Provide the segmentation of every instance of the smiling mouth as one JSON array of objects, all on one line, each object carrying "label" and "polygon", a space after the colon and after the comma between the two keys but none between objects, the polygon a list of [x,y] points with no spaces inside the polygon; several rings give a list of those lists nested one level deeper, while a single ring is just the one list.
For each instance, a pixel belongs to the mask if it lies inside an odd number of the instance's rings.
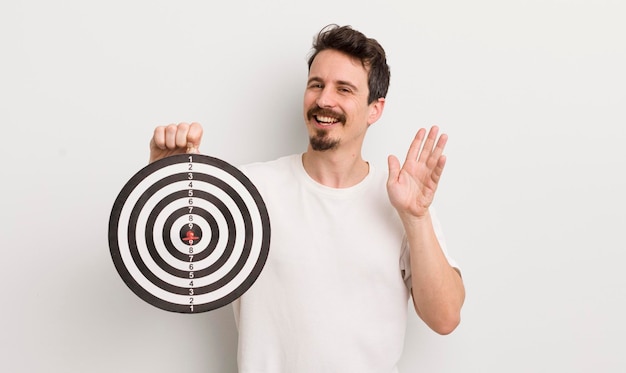
[{"label": "smiling mouth", "polygon": [[331,126],[337,123],[345,123],[346,119],[344,115],[328,110],[322,109],[318,107],[309,110],[307,114],[308,120],[314,119],[319,125],[324,126]]},{"label": "smiling mouth", "polygon": [[318,123],[324,126],[327,126],[332,125],[340,121],[337,118],[326,116],[315,115],[314,118]]}]

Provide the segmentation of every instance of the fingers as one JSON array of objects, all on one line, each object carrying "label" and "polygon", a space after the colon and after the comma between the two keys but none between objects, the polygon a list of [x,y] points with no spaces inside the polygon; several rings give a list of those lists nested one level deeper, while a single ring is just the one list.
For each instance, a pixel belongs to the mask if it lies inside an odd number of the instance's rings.
[{"label": "fingers", "polygon": [[418,162],[428,163],[428,161],[433,153],[433,151],[439,130],[438,126],[432,126],[428,133],[428,135],[424,143],[418,159]]},{"label": "fingers", "polygon": [[150,145],[161,150],[172,150],[176,149],[176,142],[177,124],[171,124],[167,126],[159,126],[155,128],[152,140]]},{"label": "fingers", "polygon": [[[428,133],[426,137],[426,129],[422,128],[418,130],[410,146],[409,150],[407,154],[407,161],[418,161],[425,162],[432,153],[435,146],[435,144],[439,130],[438,126],[432,126]],[[442,145],[446,146],[445,145],[445,139]],[[437,141],[438,146],[440,141]]]},{"label": "fingers", "polygon": [[172,126],[168,126],[168,132],[170,131],[170,127],[172,127],[171,132],[172,132],[171,137],[175,144],[175,148],[187,148],[187,137],[189,130],[190,125],[187,123],[179,123],[176,127]]},{"label": "fingers", "polygon": [[151,148],[156,148],[161,150],[165,150],[166,149],[165,142],[165,127],[161,126],[155,128],[151,142],[150,141]]},{"label": "fingers", "polygon": [[445,166],[446,161],[446,157],[445,155],[441,155],[438,159],[436,166],[433,170],[432,175],[431,173],[431,178],[434,183],[436,186],[439,182]]},{"label": "fingers", "polygon": [[405,162],[413,162],[417,160],[420,153],[420,151],[425,134],[426,133],[424,128],[421,128],[416,134],[408,150]]},{"label": "fingers", "polygon": [[439,132],[439,128],[433,125],[426,136],[426,131],[423,127],[418,131],[408,151],[406,161],[411,162],[417,162],[426,164],[429,168],[434,168],[442,154],[448,139],[447,135],[443,134],[437,138]]},{"label": "fingers", "polygon": [[150,144],[150,162],[163,158],[170,155],[186,153],[198,153],[198,149],[202,138],[203,131],[202,126],[195,122],[190,124],[186,123],[172,124],[165,126],[159,126],[155,128]]},{"label": "fingers", "polygon": [[190,124],[186,123],[172,124],[156,127],[152,138],[151,145],[161,150],[168,150],[172,151],[181,150],[191,150],[196,153],[200,144],[203,132],[202,126],[198,123],[195,122]]},{"label": "fingers", "polygon": [[[177,146],[176,145],[176,140],[178,129],[178,125],[173,124],[169,124],[171,125],[166,126],[164,132],[165,130],[165,148],[169,150],[176,150]],[[184,126],[185,125],[181,123],[181,125],[183,125]]]},{"label": "fingers", "polygon": [[427,160],[427,165],[431,168],[438,166],[443,157],[443,161],[445,164],[445,157],[443,156],[443,152],[448,139],[448,137],[446,134],[442,134],[437,141],[436,145],[434,149]]}]

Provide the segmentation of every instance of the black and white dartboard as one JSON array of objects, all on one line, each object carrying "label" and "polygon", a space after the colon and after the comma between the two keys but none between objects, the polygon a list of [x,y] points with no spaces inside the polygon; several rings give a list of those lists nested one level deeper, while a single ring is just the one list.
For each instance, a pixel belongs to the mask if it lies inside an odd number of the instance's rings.
[{"label": "black and white dartboard", "polygon": [[268,257],[270,238],[270,223],[266,207],[259,192],[249,179],[237,168],[220,159],[200,154],[182,154],[168,157],[149,164],[130,179],[120,192],[114,204],[109,221],[109,245],[112,258],[119,275],[134,293],[147,302],[164,310],[183,313],[195,313],[209,311],[231,303],[249,289],[259,275]]}]

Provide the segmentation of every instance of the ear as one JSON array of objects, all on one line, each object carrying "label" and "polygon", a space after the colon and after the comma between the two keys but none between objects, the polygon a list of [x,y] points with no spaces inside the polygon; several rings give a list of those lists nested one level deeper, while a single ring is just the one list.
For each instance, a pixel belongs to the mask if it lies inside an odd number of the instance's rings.
[{"label": "ear", "polygon": [[385,104],[385,98],[380,97],[382,98],[379,98],[375,101],[370,104],[369,105],[368,126],[376,122],[382,115]]}]

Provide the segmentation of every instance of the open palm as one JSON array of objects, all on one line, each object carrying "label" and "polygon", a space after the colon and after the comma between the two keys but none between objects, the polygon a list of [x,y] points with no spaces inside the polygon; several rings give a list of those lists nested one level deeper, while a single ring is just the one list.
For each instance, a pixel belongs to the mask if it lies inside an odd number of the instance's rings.
[{"label": "open palm", "polygon": [[387,189],[390,201],[400,214],[407,214],[418,218],[426,215],[432,202],[445,165],[446,159],[443,152],[447,139],[447,135],[443,134],[437,139],[439,128],[433,125],[426,137],[426,130],[422,128],[417,133],[409,148],[404,164],[401,166],[399,160],[394,156],[389,156],[388,160],[389,168],[389,176],[387,184]]}]

